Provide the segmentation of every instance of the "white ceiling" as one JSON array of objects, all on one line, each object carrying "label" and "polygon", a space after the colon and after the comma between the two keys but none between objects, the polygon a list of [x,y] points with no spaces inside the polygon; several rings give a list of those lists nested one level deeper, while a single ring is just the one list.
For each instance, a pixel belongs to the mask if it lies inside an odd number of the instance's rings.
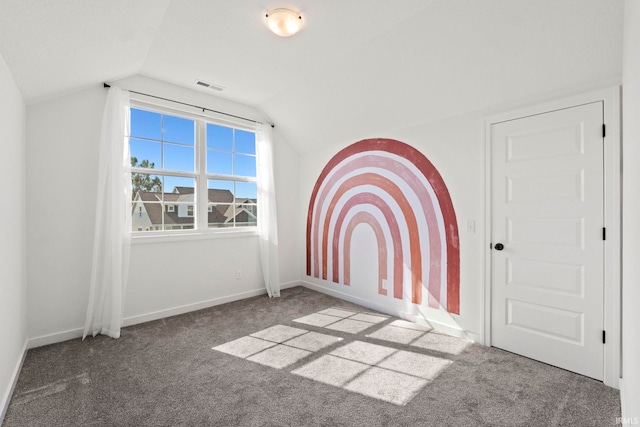
[{"label": "white ceiling", "polygon": [[[193,84],[198,78],[227,88],[219,96],[260,108],[277,125],[281,134],[302,153],[326,145],[375,136],[397,129],[606,79],[619,78],[621,72],[623,0],[408,0],[382,1],[362,0],[89,0],[0,0],[0,50],[28,104],[88,86],[139,74],[197,90]],[[262,22],[265,10],[284,6],[291,6],[302,12],[306,27],[297,35],[286,39],[270,34]]]}]

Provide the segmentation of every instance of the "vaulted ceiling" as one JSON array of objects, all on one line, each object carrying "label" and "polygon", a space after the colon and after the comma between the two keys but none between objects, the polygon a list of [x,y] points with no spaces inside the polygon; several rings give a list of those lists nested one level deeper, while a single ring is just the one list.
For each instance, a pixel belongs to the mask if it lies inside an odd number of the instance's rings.
[{"label": "vaulted ceiling", "polygon": [[[196,78],[226,87],[216,95],[256,107],[276,123],[281,134],[302,153],[326,145],[374,136],[396,129],[607,79],[618,79],[621,73],[623,0],[320,0],[45,0],[0,0],[0,50],[28,104],[104,82],[139,74],[196,90]],[[306,26],[294,37],[281,38],[269,33],[263,22],[265,10],[285,6],[300,10]]]}]

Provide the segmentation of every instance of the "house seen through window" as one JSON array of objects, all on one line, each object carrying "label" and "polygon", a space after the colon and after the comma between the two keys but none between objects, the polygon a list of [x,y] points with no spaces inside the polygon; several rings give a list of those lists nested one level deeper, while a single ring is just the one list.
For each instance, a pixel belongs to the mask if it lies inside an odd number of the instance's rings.
[{"label": "house seen through window", "polygon": [[220,124],[207,119],[155,110],[131,107],[131,130],[129,138],[132,172],[132,230],[137,233],[157,231],[232,228],[257,226],[256,138],[254,132]]}]

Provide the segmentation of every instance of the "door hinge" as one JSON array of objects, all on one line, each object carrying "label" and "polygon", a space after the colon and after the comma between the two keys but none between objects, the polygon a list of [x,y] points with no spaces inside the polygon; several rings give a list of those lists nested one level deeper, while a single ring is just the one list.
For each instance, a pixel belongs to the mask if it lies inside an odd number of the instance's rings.
[{"label": "door hinge", "polygon": [[606,137],[606,126],[604,123],[602,126],[602,136],[603,138]]},{"label": "door hinge", "polygon": [[602,230],[602,240],[606,240],[606,227],[603,227]]},{"label": "door hinge", "polygon": [[606,331],[603,330],[602,333],[602,343],[605,344],[606,342]]}]

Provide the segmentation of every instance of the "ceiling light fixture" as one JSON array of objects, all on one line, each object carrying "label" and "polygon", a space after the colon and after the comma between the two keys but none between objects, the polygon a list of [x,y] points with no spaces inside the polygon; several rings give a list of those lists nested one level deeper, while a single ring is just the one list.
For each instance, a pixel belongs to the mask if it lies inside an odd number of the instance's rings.
[{"label": "ceiling light fixture", "polygon": [[298,32],[302,27],[302,18],[300,14],[290,9],[282,8],[271,10],[266,15],[266,20],[268,28],[275,34],[279,36],[286,37],[290,36]]}]

